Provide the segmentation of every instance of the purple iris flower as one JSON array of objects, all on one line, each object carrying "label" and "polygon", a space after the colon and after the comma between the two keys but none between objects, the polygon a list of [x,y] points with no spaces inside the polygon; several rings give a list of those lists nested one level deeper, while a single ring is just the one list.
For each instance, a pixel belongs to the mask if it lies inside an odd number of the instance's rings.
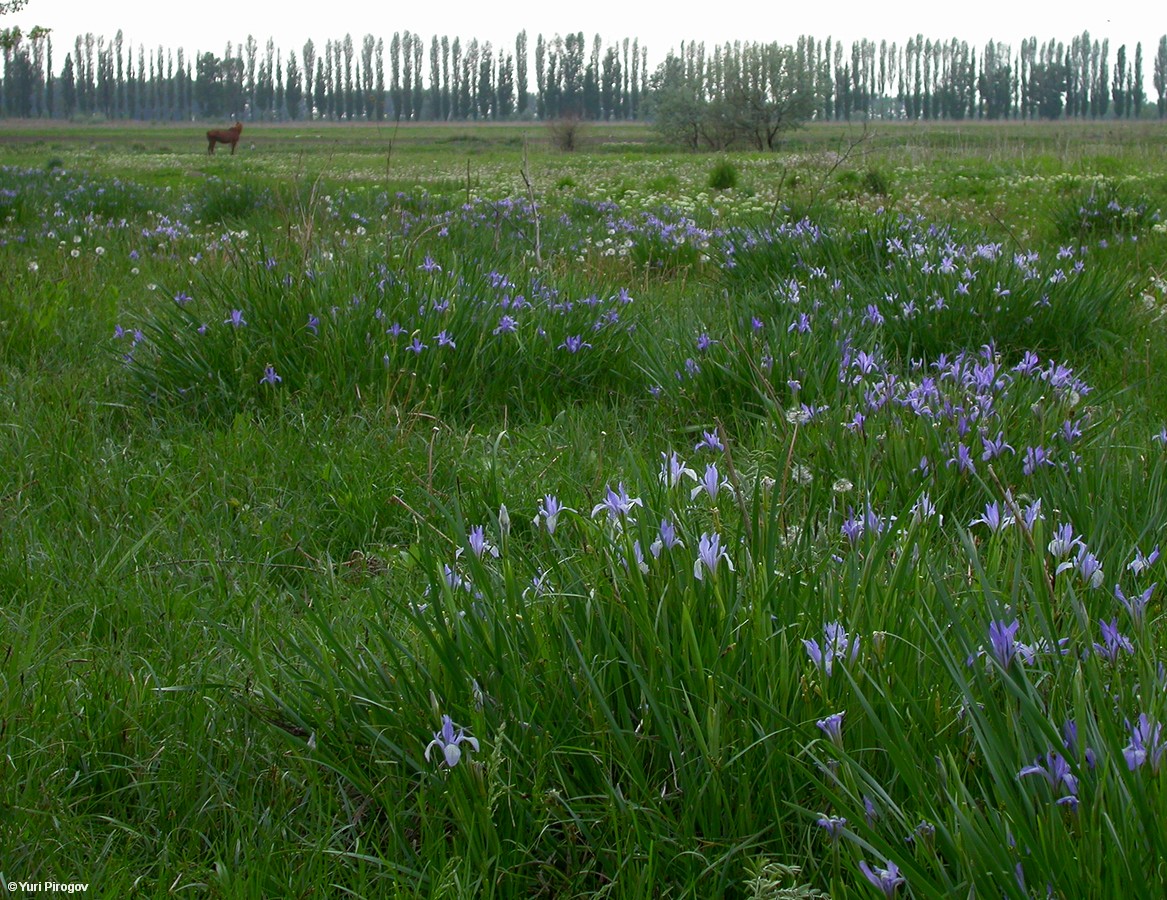
[{"label": "purple iris flower", "polygon": [[732,562],[729,558],[726,549],[721,546],[720,534],[714,532],[713,534],[703,533],[699,542],[698,554],[694,566],[694,576],[699,580],[704,580],[704,571],[708,570],[710,574],[715,576],[719,561],[724,560],[730,571],[735,571]]},{"label": "purple iris flower", "polygon": [[1052,791],[1062,792],[1062,796],[1057,800],[1057,804],[1077,807],[1078,780],[1073,774],[1066,759],[1056,751],[1051,751],[1046,754],[1044,761],[1039,757],[1034,764],[1021,769],[1017,776],[1041,775],[1046,780]]},{"label": "purple iris flower", "polygon": [[998,533],[1014,523],[1014,517],[1008,514],[1002,515],[997,501],[986,504],[984,515],[970,522],[970,527],[977,524],[985,524],[993,533]]},{"label": "purple iris flower", "polygon": [[1041,511],[1041,499],[1037,498],[1028,506],[1022,510],[1022,517],[1026,530],[1031,532],[1039,519],[1043,519],[1044,517]]},{"label": "purple iris flower", "polygon": [[1010,624],[996,619],[990,623],[989,630],[990,647],[993,656],[1003,668],[1008,668],[1013,660],[1024,646],[1017,643],[1015,638],[1020,626],[1018,620],[1014,619]]},{"label": "purple iris flower", "polygon": [[1145,615],[1145,610],[1157,585],[1155,582],[1140,595],[1127,597],[1123,592],[1120,586],[1116,584],[1114,590],[1115,596],[1129,613],[1134,623],[1138,626],[1143,622]]},{"label": "purple iris flower", "polygon": [[997,437],[991,440],[983,435],[981,438],[984,450],[981,457],[983,461],[989,461],[1003,454],[1006,450],[1011,453],[1015,452],[1013,447],[1005,442],[1003,432],[998,432]]},{"label": "purple iris flower", "polygon": [[847,819],[845,818],[833,815],[829,816],[819,816],[815,823],[824,830],[830,837],[833,841],[837,841],[842,835],[847,823]]},{"label": "purple iris flower", "polygon": [[1153,772],[1157,772],[1164,752],[1167,748],[1161,737],[1162,726],[1155,721],[1148,719],[1144,712],[1133,726],[1128,725],[1131,729],[1131,741],[1123,751],[1128,767],[1132,771],[1149,762]]},{"label": "purple iris flower", "polygon": [[1149,555],[1144,556],[1141,550],[1136,547],[1134,559],[1127,566],[1128,570],[1137,576],[1152,565],[1159,559],[1160,554],[1160,550],[1157,545]]},{"label": "purple iris flower", "polygon": [[898,868],[894,862],[888,861],[886,868],[871,867],[865,860],[861,860],[858,865],[862,873],[871,884],[883,892],[885,898],[889,900],[894,897],[899,886],[906,882],[900,874]]},{"label": "purple iris flower", "polygon": [[282,381],[282,377],[278,375],[272,365],[267,365],[263,376],[260,380],[260,383],[265,383],[273,385]]},{"label": "purple iris flower", "polygon": [[844,711],[829,716],[816,722],[817,727],[824,733],[831,742],[837,746],[842,746],[842,721],[845,715]]},{"label": "purple iris flower", "polygon": [[456,732],[454,723],[448,715],[443,715],[441,729],[434,733],[434,738],[427,746],[424,753],[425,760],[429,761],[431,752],[435,748],[442,752],[444,763],[450,768],[455,767],[461,759],[463,752],[459,744],[465,743],[475,751],[479,751],[479,742],[475,737],[465,734],[464,729],[459,727]]},{"label": "purple iris flower", "polygon": [[468,537],[468,545],[476,557],[481,558],[486,552],[496,557],[498,556],[498,552],[496,548],[486,540],[484,526],[480,525],[476,525],[471,528]]},{"label": "purple iris flower", "polygon": [[707,449],[713,451],[723,451],[724,447],[716,432],[703,431],[703,435],[702,440],[697,443],[694,449],[696,451]]},{"label": "purple iris flower", "polygon": [[1074,564],[1083,582],[1093,588],[1099,588],[1102,584],[1104,576],[1101,564],[1097,557],[1083,544],[1079,548]]},{"label": "purple iris flower", "polygon": [[640,498],[630,498],[622,481],[615,490],[608,486],[605,500],[595,505],[591,513],[593,518],[602,511],[606,511],[610,521],[615,522],[619,521],[621,517],[626,517],[635,506],[644,506]]},{"label": "purple iris flower", "polygon": [[589,349],[593,346],[591,344],[583,341],[581,336],[568,336],[563,343],[560,344],[557,349],[564,349],[573,354],[578,352],[582,349]]},{"label": "purple iris flower", "polygon": [[808,656],[814,665],[827,676],[831,676],[835,660],[855,662],[859,652],[859,637],[851,638],[839,622],[824,624],[824,640],[822,644],[812,639],[804,639],[803,642]]},{"label": "purple iris flower", "polygon": [[859,540],[863,533],[864,529],[862,520],[855,517],[852,508],[851,514],[843,523],[841,527],[842,533],[852,545],[856,544]]},{"label": "purple iris flower", "polygon": [[651,544],[649,549],[655,559],[659,557],[662,550],[672,550],[675,546],[684,546],[677,535],[675,527],[669,519],[663,519],[660,524],[659,529],[659,538]]},{"label": "purple iris flower", "polygon": [[1099,620],[1100,629],[1103,640],[1103,644],[1093,643],[1095,652],[1104,657],[1112,664],[1116,663],[1121,650],[1130,656],[1134,651],[1133,645],[1129,638],[1121,634],[1118,629],[1117,617],[1108,623],[1104,620]]},{"label": "purple iris flower", "polygon": [[[1080,547],[1084,546],[1079,536],[1074,536],[1072,527],[1068,522],[1058,526],[1055,530],[1053,539],[1049,542],[1048,550],[1056,559],[1063,560]],[[1059,567],[1060,572],[1063,567]]]},{"label": "purple iris flower", "polygon": [[684,462],[675,451],[666,454],[662,451],[662,463],[659,477],[662,484],[669,488],[675,487],[681,482],[682,476],[687,476],[696,481],[698,477],[695,471],[685,466]]},{"label": "purple iris flower", "polygon": [[700,480],[698,486],[691,491],[691,499],[695,499],[702,491],[707,493],[711,501],[716,501],[721,486],[730,489],[728,482],[721,479],[715,463],[710,463],[707,467],[704,475]]},{"label": "purple iris flower", "polygon": [[549,534],[554,534],[557,526],[557,518],[564,511],[574,511],[564,507],[554,495],[547,494],[538,509],[538,514],[533,523],[538,526],[541,518]]},{"label": "purple iris flower", "polygon": [[1024,454],[1023,467],[1023,474],[1027,476],[1033,475],[1040,467],[1053,465],[1053,462],[1044,447],[1027,447]]},{"label": "purple iris flower", "polygon": [[244,318],[241,310],[236,309],[231,311],[230,316],[222,322],[225,324],[229,324],[237,328],[248,325]]},{"label": "purple iris flower", "polygon": [[797,331],[801,335],[811,331],[811,322],[807,313],[800,313],[799,318],[788,326],[788,333]]},{"label": "purple iris flower", "polygon": [[[1076,757],[1078,752],[1078,732],[1077,723],[1071,718],[1065,722],[1062,730],[1064,746],[1069,754]],[[1096,753],[1092,748],[1086,747],[1082,755],[1088,769],[1094,769],[1097,761]]]},{"label": "purple iris flower", "polygon": [[947,460],[947,465],[951,466],[955,464],[958,472],[973,474],[975,473],[975,467],[968,447],[962,442],[957,447],[955,456]]}]

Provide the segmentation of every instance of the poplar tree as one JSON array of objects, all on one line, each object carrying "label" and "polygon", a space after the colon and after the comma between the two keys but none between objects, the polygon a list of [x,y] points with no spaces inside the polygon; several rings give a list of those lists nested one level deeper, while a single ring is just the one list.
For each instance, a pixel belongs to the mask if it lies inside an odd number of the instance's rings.
[{"label": "poplar tree", "polygon": [[303,85],[301,81],[301,76],[295,52],[289,52],[289,57],[285,72],[286,85],[284,91],[284,95],[290,119],[295,120],[299,119],[301,114],[300,104],[304,97]]},{"label": "poplar tree", "polygon": [[72,55],[67,53],[60,80],[60,111],[64,118],[69,119],[73,117],[76,107],[76,85]]},{"label": "poplar tree", "polygon": [[375,116],[374,55],[377,40],[371,34],[367,34],[362,38],[361,65],[362,86],[361,87],[363,115],[366,120],[373,120]]},{"label": "poplar tree", "polygon": [[455,36],[451,49],[451,72],[449,97],[452,118],[457,119],[463,118],[466,112],[461,100],[462,56],[460,38]]},{"label": "poplar tree", "polygon": [[528,61],[527,56],[527,32],[523,29],[516,38],[515,57],[516,109],[518,117],[523,118],[527,111],[529,99],[527,80]]},{"label": "poplar tree", "polygon": [[450,44],[448,36],[443,35],[441,42],[441,95],[440,118],[444,121],[450,119],[452,115],[450,81]]},{"label": "poplar tree", "polygon": [[303,94],[306,118],[310,120],[314,118],[314,98],[312,81],[315,69],[316,55],[313,41],[309,38],[302,47],[303,77],[303,83],[304,87]]},{"label": "poplar tree", "polygon": [[1128,80],[1126,61],[1126,47],[1124,43],[1117,50],[1112,83],[1112,96],[1116,118],[1123,118],[1127,116]]},{"label": "poplar tree", "polygon": [[546,45],[542,34],[537,35],[535,55],[536,87],[536,116],[540,119],[546,118],[546,101],[547,91],[545,63],[546,57]]},{"label": "poplar tree", "polygon": [[313,88],[313,93],[315,100],[316,118],[324,118],[327,114],[326,106],[327,98],[327,84],[325,78],[323,60],[317,57]]},{"label": "poplar tree", "polygon": [[1131,115],[1135,118],[1141,118],[1143,107],[1146,99],[1143,84],[1143,58],[1141,42],[1137,42],[1136,46],[1133,66],[1131,92]]},{"label": "poplar tree", "polygon": [[430,81],[429,85],[430,107],[429,117],[439,121],[442,117],[441,113],[440,46],[438,36],[434,35],[431,40],[430,51]]},{"label": "poplar tree", "polygon": [[401,71],[401,39],[400,34],[395,32],[390,42],[390,97],[392,109],[392,114],[395,120],[400,120],[402,113],[401,83],[400,79]]},{"label": "poplar tree", "polygon": [[383,40],[378,38],[375,45],[375,98],[374,107],[376,120],[380,123],[385,117],[385,89],[383,56],[384,48]]},{"label": "poplar tree", "polygon": [[494,97],[492,71],[493,60],[491,43],[487,41],[481,46],[479,59],[477,89],[477,107],[478,115],[485,120],[494,117]]},{"label": "poplar tree", "polygon": [[249,118],[253,115],[256,103],[256,76],[258,45],[254,37],[250,33],[247,37],[244,49],[245,73],[246,77],[245,88],[245,94]]},{"label": "poplar tree", "polygon": [[1159,117],[1161,119],[1167,116],[1167,34],[1160,38],[1154,63],[1152,81],[1157,93],[1157,99],[1156,103]]},{"label": "poplar tree", "polygon": [[414,57],[414,95],[413,99],[414,117],[420,119],[423,113],[423,82],[422,78],[423,64],[423,43],[420,35],[415,34],[413,47]]},{"label": "poplar tree", "polygon": [[405,31],[402,36],[401,49],[403,62],[401,92],[401,117],[409,121],[413,116],[413,55],[412,50],[413,36],[411,32]]},{"label": "poplar tree", "polygon": [[354,116],[354,99],[355,95],[353,67],[354,49],[351,33],[346,33],[342,42],[344,80],[343,95],[343,110],[346,120],[351,121]]}]

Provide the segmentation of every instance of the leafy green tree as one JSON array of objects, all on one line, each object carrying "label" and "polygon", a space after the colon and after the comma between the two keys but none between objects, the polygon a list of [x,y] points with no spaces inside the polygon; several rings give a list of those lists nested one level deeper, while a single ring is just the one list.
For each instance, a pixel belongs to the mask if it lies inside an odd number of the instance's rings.
[{"label": "leafy green tree", "polygon": [[1009,61],[1010,56],[1008,47],[990,42],[986,45],[982,60],[981,70],[978,80],[978,92],[980,96],[980,109],[985,118],[993,120],[1005,118],[1010,114],[1012,71]]},{"label": "leafy green tree", "polygon": [[812,118],[817,104],[805,71],[796,67],[796,50],[786,45],[753,43],[742,45],[727,45],[714,55],[709,80],[704,75],[703,53],[691,46],[686,60],[670,54],[654,74],[651,110],[655,130],[668,142],[692,149],[724,150],[739,147],[770,151],[778,147],[782,133]]},{"label": "leafy green tree", "polygon": [[196,115],[201,118],[211,119],[220,118],[223,114],[223,91],[221,65],[220,61],[212,52],[205,52],[196,58],[196,73],[194,90],[195,98]]},{"label": "leafy green tree", "polygon": [[[15,50],[24,36],[21,30],[17,27],[11,28],[0,28],[0,51],[6,51]],[[19,11],[27,5],[27,0],[0,0],[0,16],[11,14]],[[28,36],[33,41],[48,34],[50,30],[35,25]]]}]

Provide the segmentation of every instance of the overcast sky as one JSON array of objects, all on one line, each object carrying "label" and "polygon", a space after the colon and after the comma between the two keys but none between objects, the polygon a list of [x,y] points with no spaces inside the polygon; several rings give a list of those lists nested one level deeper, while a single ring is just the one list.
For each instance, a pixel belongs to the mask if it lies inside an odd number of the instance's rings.
[{"label": "overcast sky", "polygon": [[31,0],[22,12],[1,19],[2,25],[28,28],[37,24],[53,29],[55,68],[59,68],[77,35],[89,32],[111,38],[120,27],[128,43],[222,54],[228,40],[237,44],[253,34],[262,49],[269,36],[285,53],[312,38],[317,45],[350,33],[358,47],[364,33],[388,40],[394,32],[408,30],[421,34],[427,43],[434,33],[512,46],[516,33],[526,28],[532,54],[536,35],[583,31],[589,43],[597,32],[605,43],[636,37],[648,48],[650,68],[684,40],[704,41],[708,45],[734,39],[793,43],[801,33],[852,41],[861,37],[902,43],[919,32],[932,39],[957,37],[979,47],[992,38],[1016,46],[1024,36],[1067,41],[1087,29],[1094,38],[1110,38],[1112,64],[1117,46],[1126,42],[1132,60],[1135,41],[1143,42],[1145,82],[1149,85],[1153,59],[1160,35],[1167,31],[1167,15],[1137,15],[1134,7],[1153,8],[1151,3],[1029,0],[972,0],[959,4],[942,0],[891,0],[887,2],[775,2],[771,0],[717,0],[712,4],[673,0],[667,3],[595,0],[575,6],[531,0],[451,0],[428,3],[370,3],[366,0],[182,0],[175,2],[144,0]]}]

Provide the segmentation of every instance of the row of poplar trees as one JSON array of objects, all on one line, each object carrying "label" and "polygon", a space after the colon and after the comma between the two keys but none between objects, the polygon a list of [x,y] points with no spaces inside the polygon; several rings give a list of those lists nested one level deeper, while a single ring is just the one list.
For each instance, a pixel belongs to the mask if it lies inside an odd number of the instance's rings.
[{"label": "row of poplar trees", "polygon": [[[1160,37],[1151,78],[1158,97],[1152,108],[1144,89],[1143,45],[1119,47],[1111,60],[1109,43],[1084,33],[1067,42],[1029,38],[1016,47],[991,41],[978,52],[965,41],[910,38],[905,44],[860,40],[850,45],[803,36],[793,45],[684,43],[650,73],[645,45],[628,38],[606,45],[597,34],[589,43],[581,32],[529,42],[524,30],[511,45],[401,32],[388,41],[366,34],[358,44],[350,35],[318,45],[308,39],[299,51],[282,51],[270,39],[262,49],[253,37],[238,45],[228,43],[222,56],[129,43],[119,30],[112,40],[90,34],[78,36],[61,63],[50,33],[38,30],[3,51],[0,116],[191,121],[196,119],[377,121],[550,119],[631,120],[652,117],[654,95],[681,83],[692,95],[712,102],[730,90],[728,78],[762,80],[798,92],[803,117],[821,120],[869,117],[915,119],[1140,117],[1167,114],[1167,36]],[[782,58],[783,78],[748,72],[751,61]]]}]

